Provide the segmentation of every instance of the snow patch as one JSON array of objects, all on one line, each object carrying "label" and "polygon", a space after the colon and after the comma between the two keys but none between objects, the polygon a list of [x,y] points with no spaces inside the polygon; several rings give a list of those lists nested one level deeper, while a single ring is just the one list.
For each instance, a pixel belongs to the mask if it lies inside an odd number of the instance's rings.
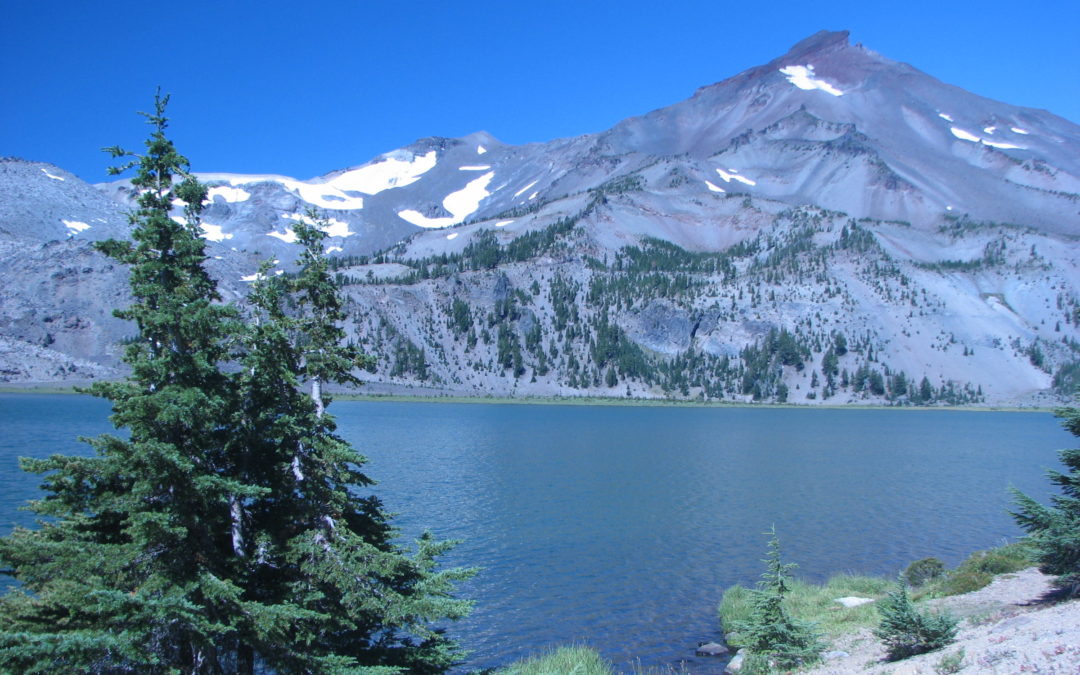
[{"label": "snow patch", "polygon": [[1030,132],[1021,128],[1017,127],[1011,127],[1010,130],[1015,133],[1023,135],[1028,135]]},{"label": "snow patch", "polygon": [[705,180],[705,183],[710,191],[720,193],[726,192],[724,189],[712,183],[711,181]]},{"label": "snow patch", "polygon": [[242,276],[239,280],[246,282],[253,282],[258,280],[262,275],[256,273],[250,275]]},{"label": "snow patch", "polygon": [[336,252],[343,252],[343,248],[339,246],[330,246],[325,249],[325,254],[330,254]]},{"label": "snow patch", "polygon": [[750,179],[737,174],[739,173],[734,169],[729,169],[729,171],[725,171],[717,167],[716,171],[725,182],[731,182],[733,179],[749,186],[756,186],[756,181]]},{"label": "snow patch", "polygon": [[540,181],[537,179],[522,188],[515,193],[514,195],[515,199],[531,188],[536,185]]},{"label": "snow patch", "polygon": [[234,238],[232,233],[224,233],[222,226],[203,222],[199,224],[202,231],[201,237],[208,240],[216,242],[221,242],[225,240]]},{"label": "snow patch", "polygon": [[431,218],[411,209],[399,211],[398,216],[410,223],[420,227],[429,228],[441,228],[459,224],[467,217],[475,212],[479,207],[480,202],[491,194],[487,188],[494,176],[494,172],[489,172],[471,181],[462,189],[446,196],[442,204],[445,209],[453,215],[449,217],[437,218]]},{"label": "snow patch", "polygon": [[504,220],[495,223],[495,227],[503,227],[510,224],[514,222],[514,220]]},{"label": "snow patch", "polygon": [[1026,149],[1025,147],[1013,144],[1002,142],[994,142],[984,139],[983,138],[982,143],[989,146],[1000,149]]},{"label": "snow patch", "polygon": [[952,211],[954,207],[950,205],[948,205],[945,207],[947,211]]},{"label": "snow patch", "polygon": [[485,171],[491,169],[490,165],[468,165],[459,167],[459,170],[464,171]]},{"label": "snow patch", "polygon": [[488,151],[487,150],[483,145],[478,145],[477,150],[477,154],[484,154]]},{"label": "snow patch", "polygon": [[269,236],[277,238],[286,243],[291,244],[295,243],[297,240],[297,236],[292,228],[286,228],[285,232],[272,231],[266,234]]},{"label": "snow patch", "polygon": [[950,129],[953,135],[962,140],[979,143],[999,149],[1027,149],[1024,147],[1008,143],[991,141],[977,136],[957,127],[951,127]]},{"label": "snow patch", "polygon": [[780,72],[785,75],[790,83],[803,90],[812,90],[817,89],[835,96],[842,96],[843,92],[823,80],[815,78],[813,65],[808,64],[804,66],[797,65],[787,66],[780,69]]},{"label": "snow patch", "polygon": [[84,222],[71,220],[66,220],[62,219],[63,224],[67,227],[72,234],[90,229],[90,225]]},{"label": "snow patch", "polygon": [[982,130],[987,134],[992,135],[996,129],[996,127],[994,126],[988,126],[990,127],[986,127]]},{"label": "snow patch", "polygon": [[938,116],[943,119],[949,122],[955,122],[954,118],[947,114],[943,113],[939,113]]},{"label": "snow patch", "polygon": [[974,142],[979,142],[981,139],[971,133],[957,127],[950,127],[950,130],[953,135],[959,139]]},{"label": "snow patch", "polygon": [[44,168],[41,168],[41,170],[48,178],[60,181],[65,181],[65,178],[52,174]]},{"label": "snow patch", "polygon": [[[327,225],[319,229],[331,237],[338,237],[342,238],[350,236],[356,233],[349,230],[349,225],[347,222],[333,218],[326,218]],[[284,213],[281,217],[296,221],[306,221],[305,216],[294,213]]]},{"label": "snow patch", "polygon": [[206,201],[213,203],[215,197],[220,196],[228,203],[235,203],[248,200],[251,196],[249,192],[240,188],[228,186],[216,186],[209,189],[207,193]]},{"label": "snow patch", "polygon": [[536,198],[538,195],[538,191],[531,193],[530,196],[529,195],[528,200],[532,200]]},{"label": "snow patch", "polygon": [[446,239],[448,240],[452,240],[458,237],[460,233],[456,232],[446,235]]}]

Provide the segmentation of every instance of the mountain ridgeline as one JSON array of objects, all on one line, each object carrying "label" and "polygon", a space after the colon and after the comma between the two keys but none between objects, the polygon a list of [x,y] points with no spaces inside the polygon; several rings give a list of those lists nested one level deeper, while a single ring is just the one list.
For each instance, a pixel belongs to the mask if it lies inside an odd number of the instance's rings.
[{"label": "mountain ridgeline", "polygon": [[[699,90],[689,100],[624,121],[601,133],[522,146],[505,145],[482,131],[460,139],[427,138],[361,165],[309,180],[269,175],[200,174],[210,188],[202,227],[224,297],[241,302],[261,262],[270,259],[289,275],[299,252],[290,224],[312,205],[323,213],[334,270],[349,303],[349,333],[379,360],[367,379],[367,391],[510,396],[600,396],[809,403],[1046,404],[1060,401],[1080,384],[1080,127],[1050,113],[983,99],[848,41],[847,33],[821,32],[801,42],[780,58]],[[83,381],[117,375],[119,344],[132,330],[109,313],[125,301],[124,272],[91,251],[89,241],[124,235],[132,187],[124,181],[91,186],[53,165],[10,159],[0,161],[0,379],[13,383]]]}]

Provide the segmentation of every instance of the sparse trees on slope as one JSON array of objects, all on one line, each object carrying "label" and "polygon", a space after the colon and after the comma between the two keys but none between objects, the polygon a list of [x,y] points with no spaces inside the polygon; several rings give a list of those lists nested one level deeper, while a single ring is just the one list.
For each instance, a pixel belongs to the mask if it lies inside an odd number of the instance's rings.
[{"label": "sparse trees on slope", "polygon": [[[1080,448],[1059,451],[1062,462],[1069,468],[1068,473],[1053,470],[1048,472],[1049,479],[1062,490],[1063,494],[1051,497],[1051,506],[1042,505],[1020,491],[1014,490],[1014,503],[1018,510],[1012,515],[1028,533],[1037,550],[1037,558],[1042,572],[1057,575],[1057,585],[1070,596],[1080,596]],[[1080,408],[1070,407],[1058,409],[1055,414],[1063,419],[1063,426],[1076,436],[1080,436]]]}]

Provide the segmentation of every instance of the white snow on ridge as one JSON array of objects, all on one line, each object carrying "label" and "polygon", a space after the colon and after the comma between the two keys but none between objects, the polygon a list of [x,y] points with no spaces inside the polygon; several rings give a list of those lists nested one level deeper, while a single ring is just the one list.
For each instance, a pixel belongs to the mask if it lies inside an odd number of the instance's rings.
[{"label": "white snow on ridge", "polygon": [[514,222],[514,220],[510,219],[512,220],[506,220],[500,221],[495,223],[495,227],[503,227],[510,224]]},{"label": "white snow on ridge", "polygon": [[736,170],[732,169],[730,171],[725,171],[717,167],[716,171],[725,182],[731,182],[733,179],[749,186],[755,186],[757,182],[738,174]]},{"label": "white snow on ridge", "polygon": [[233,238],[233,234],[229,233],[224,233],[222,226],[203,222],[199,224],[203,232],[200,236],[208,240],[216,242],[221,242],[225,240]]},{"label": "white snow on ridge", "polygon": [[48,177],[55,180],[61,181],[65,181],[65,178],[49,173],[46,168],[41,168],[41,171]]},{"label": "white snow on ridge", "polygon": [[540,179],[537,179],[522,188],[515,193],[514,195],[515,199],[538,183]]},{"label": "white snow on ridge", "polygon": [[955,122],[954,118],[947,114],[943,113],[939,113],[939,117],[949,122]]},{"label": "white snow on ridge", "polygon": [[459,170],[464,171],[485,171],[491,169],[490,165],[468,165],[459,167]]},{"label": "white snow on ridge", "polygon": [[707,180],[704,181],[709,190],[713,192],[722,193],[726,192],[724,189],[718,186]]},{"label": "white snow on ridge", "polygon": [[843,92],[823,80],[815,78],[814,73],[814,66],[808,64],[804,66],[797,65],[787,66],[780,69],[780,72],[786,76],[788,81],[800,89],[805,90],[812,90],[817,89],[835,96],[842,96]]},{"label": "white snow on ridge", "polygon": [[430,218],[417,211],[409,209],[398,212],[398,216],[410,223],[417,226],[427,228],[441,228],[459,224],[478,209],[480,202],[491,194],[487,188],[494,176],[494,172],[489,172],[471,181],[462,189],[449,194],[444,199],[442,204],[445,209],[453,215],[449,217],[437,218]]},{"label": "white snow on ridge", "polygon": [[528,200],[530,200],[530,201],[534,199],[538,196],[538,191],[534,191],[533,193],[529,195]]},{"label": "white snow on ridge", "polygon": [[339,190],[362,192],[369,195],[374,195],[388,189],[406,186],[419,180],[423,174],[437,165],[437,152],[432,150],[421,157],[407,151],[397,151],[384,155],[384,161],[368,164],[357,169],[343,173],[331,179],[324,184]]},{"label": "white snow on ridge", "polygon": [[90,225],[84,222],[71,220],[62,219],[61,221],[69,230],[72,234],[90,229]]},{"label": "white snow on ridge", "polygon": [[1024,135],[1028,135],[1030,132],[1021,128],[1017,127],[1011,127],[1011,131],[1018,134]]},{"label": "white snow on ridge", "polygon": [[343,252],[343,248],[339,246],[330,246],[325,249],[325,254],[330,254],[336,252]]},{"label": "white snow on ridge", "polygon": [[228,186],[215,186],[208,189],[206,201],[212,204],[216,196],[220,196],[227,202],[234,203],[248,200],[251,196],[249,192],[240,188]]},{"label": "white snow on ridge", "polygon": [[996,127],[994,126],[988,126],[983,129],[984,133],[992,135],[996,129]]},{"label": "white snow on ridge", "polygon": [[487,150],[483,145],[478,145],[477,150],[477,154],[484,154],[488,151]]},{"label": "white snow on ridge", "polygon": [[950,130],[953,135],[959,139],[974,142],[979,142],[981,139],[971,133],[957,127],[950,127]]},{"label": "white snow on ridge", "polygon": [[433,150],[419,157],[408,151],[397,151],[383,155],[384,160],[368,164],[353,170],[344,172],[324,182],[306,182],[283,176],[277,175],[199,174],[199,178],[205,182],[222,182],[234,187],[244,185],[266,182],[277,183],[300,197],[303,201],[322,208],[334,210],[354,210],[363,208],[363,198],[351,193],[377,194],[382,191],[411,184],[437,164],[437,153]]},{"label": "white snow on ridge", "polygon": [[454,232],[447,235],[446,234],[446,239],[448,240],[452,240],[458,237],[460,233],[458,232]]}]

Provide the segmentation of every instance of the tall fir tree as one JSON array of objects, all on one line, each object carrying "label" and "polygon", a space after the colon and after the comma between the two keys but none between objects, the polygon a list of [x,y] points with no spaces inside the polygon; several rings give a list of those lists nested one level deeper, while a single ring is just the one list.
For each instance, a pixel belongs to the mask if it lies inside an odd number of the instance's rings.
[{"label": "tall fir tree", "polygon": [[[24,461],[24,469],[45,475],[45,497],[32,505],[37,513],[52,518],[35,530],[17,530],[0,545],[0,555],[23,585],[3,598],[0,666],[25,672],[99,671],[104,672],[215,672],[238,610],[239,587],[232,583],[228,556],[222,555],[228,529],[226,502],[244,487],[235,483],[225,448],[229,433],[230,383],[219,366],[229,353],[235,311],[220,303],[215,284],[204,269],[204,243],[199,234],[199,215],[207,190],[189,174],[189,165],[165,135],[167,98],[157,95],[153,113],[144,113],[153,130],[140,157],[116,147],[109,150],[115,158],[134,157],[112,173],[138,168],[132,184],[138,193],[131,242],[110,240],[98,245],[103,253],[129,266],[133,304],[115,315],[135,322],[139,336],[127,345],[124,358],[132,373],[125,382],[96,384],[89,391],[112,402],[114,426],[128,430],[128,436],[105,435],[90,441],[97,455]],[[185,218],[172,219],[173,200],[185,202]]]},{"label": "tall fir tree", "polygon": [[[1051,482],[1061,489],[1062,495],[1051,496],[1051,506],[1041,504],[1018,490],[1012,490],[1017,511],[1012,514],[1021,527],[1029,533],[1030,539],[1036,548],[1036,557],[1042,572],[1057,576],[1056,583],[1060,590],[1069,597],[1080,597],[1080,449],[1059,450],[1059,457],[1068,469],[1068,473],[1052,470],[1047,472]],[[1062,425],[1075,436],[1080,436],[1080,408],[1068,407],[1056,410],[1055,415],[1063,419]]]},{"label": "tall fir tree", "polygon": [[[116,315],[134,322],[139,332],[124,353],[132,375],[124,382],[96,384],[90,391],[111,401],[113,424],[129,433],[92,438],[95,456],[24,460],[25,469],[44,475],[45,496],[31,505],[44,518],[35,529],[18,529],[0,541],[0,563],[21,584],[0,598],[0,670],[7,672],[192,673],[251,673],[260,665],[281,672],[343,673],[442,672],[458,657],[457,647],[430,623],[464,615],[469,603],[451,598],[453,583],[469,574],[466,570],[437,570],[434,558],[449,546],[424,536],[411,557],[393,543],[395,534],[377,499],[354,494],[372,483],[359,469],[364,459],[336,435],[321,384],[351,379],[351,368],[366,361],[355,348],[343,344],[341,299],[330,279],[322,250],[323,232],[301,223],[296,229],[305,248],[295,282],[255,284],[251,326],[241,325],[236,309],[222,304],[208,272],[198,219],[206,193],[165,134],[167,97],[158,96],[148,120],[153,130],[141,157],[112,147],[113,156],[133,158],[115,173],[134,167],[139,208],[132,214],[132,242],[102,242],[102,252],[129,266],[133,304]],[[185,219],[171,217],[175,199],[185,203]],[[313,382],[314,397],[297,390],[302,379]],[[287,314],[291,291],[295,291],[295,316]]]}]

